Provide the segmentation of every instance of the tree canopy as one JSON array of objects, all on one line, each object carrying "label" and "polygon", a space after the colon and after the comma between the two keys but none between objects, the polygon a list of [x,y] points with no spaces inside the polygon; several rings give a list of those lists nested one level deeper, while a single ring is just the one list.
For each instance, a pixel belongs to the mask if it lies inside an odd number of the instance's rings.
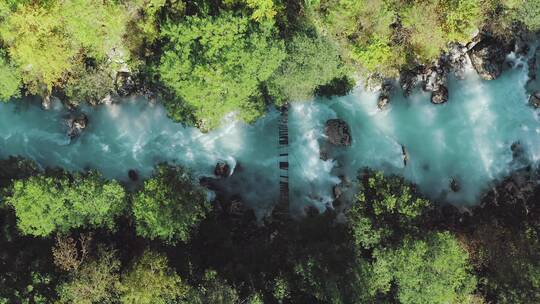
[{"label": "tree canopy", "polygon": [[199,186],[195,184],[190,173],[181,167],[173,167],[164,165],[158,167],[154,176],[145,182],[142,190],[135,194],[132,210],[135,221],[137,233],[142,236],[151,239],[160,239],[173,244],[179,241],[187,241],[190,237],[191,232],[206,215],[208,209],[205,191]]},{"label": "tree canopy", "polygon": [[264,113],[265,105],[259,89],[262,83],[266,81],[279,66],[285,57],[283,42],[275,38],[274,30],[270,27],[253,24],[248,18],[235,16],[229,13],[223,13],[216,17],[187,17],[187,21],[180,23],[168,23],[163,27],[162,36],[168,41],[161,59],[159,67],[160,76],[164,83],[193,108],[201,128],[208,129],[217,126],[225,114],[235,112],[246,121],[252,121]]},{"label": "tree canopy", "polygon": [[401,304],[456,303],[468,303],[476,288],[476,278],[471,274],[472,269],[468,261],[468,254],[460,245],[454,236],[449,233],[431,233],[424,239],[418,240],[407,238],[400,247],[393,249],[385,249],[375,253],[376,259],[374,270],[376,277],[375,284],[382,292],[389,292],[393,285],[397,290],[397,298]]},{"label": "tree canopy", "polygon": [[115,181],[105,181],[95,171],[85,175],[79,174],[72,175],[66,174],[55,176],[38,175],[14,182],[12,193],[7,199],[8,204],[14,208],[17,218],[17,224],[22,233],[37,236],[49,236],[53,231],[66,232],[74,228],[97,228],[101,227],[113,229],[115,225],[115,219],[124,211],[125,203],[125,190]]}]

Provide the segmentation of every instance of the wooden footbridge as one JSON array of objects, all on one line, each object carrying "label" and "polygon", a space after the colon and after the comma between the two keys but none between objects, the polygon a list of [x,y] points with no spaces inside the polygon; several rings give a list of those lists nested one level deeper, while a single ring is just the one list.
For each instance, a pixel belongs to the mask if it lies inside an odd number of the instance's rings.
[{"label": "wooden footbridge", "polygon": [[280,108],[280,115],[278,128],[279,132],[279,170],[280,174],[279,185],[280,196],[279,205],[277,206],[275,211],[279,213],[286,213],[282,215],[289,215],[289,154],[288,147],[289,143],[288,124],[288,111],[289,109],[288,104],[286,104]]}]

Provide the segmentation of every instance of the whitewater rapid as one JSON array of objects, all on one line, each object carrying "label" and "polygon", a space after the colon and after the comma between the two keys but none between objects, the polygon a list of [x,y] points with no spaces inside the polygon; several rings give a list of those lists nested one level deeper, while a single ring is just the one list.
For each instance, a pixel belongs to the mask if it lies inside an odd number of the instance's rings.
[{"label": "whitewater rapid", "polygon": [[[418,185],[421,191],[431,198],[459,205],[475,205],[481,192],[497,179],[520,167],[537,163],[540,158],[540,135],[539,112],[528,105],[527,80],[527,65],[517,64],[494,81],[482,81],[471,69],[463,80],[449,79],[449,101],[441,106],[429,103],[429,94],[418,89],[406,99],[398,88],[392,93],[390,105],[382,111],[376,107],[378,92],[366,91],[360,84],[348,96],[293,103],[289,111],[289,177],[291,208],[296,214],[309,204],[322,210],[330,206],[333,199],[332,187],[340,182],[340,175],[353,181],[360,167],[367,167],[401,175]],[[81,109],[89,118],[89,125],[80,137],[70,142],[63,122],[69,112],[56,102],[50,110],[42,110],[38,102],[29,100],[0,103],[0,158],[17,155],[32,159],[42,166],[57,166],[76,171],[96,168],[107,178],[116,179],[129,184],[128,171],[134,168],[142,178],[150,176],[155,165],[164,162],[181,164],[192,169],[196,177],[212,177],[216,161],[226,161],[234,167],[234,174],[219,186],[227,192],[237,195],[261,216],[269,213],[279,199],[279,173],[278,112],[273,109],[251,126],[226,117],[223,127],[205,134],[196,129],[172,122],[163,107],[138,97],[122,99],[113,104]],[[350,125],[353,140],[351,147],[327,149],[324,136],[324,124],[330,118],[341,118]],[[518,142],[525,152],[520,160],[512,158],[511,144]],[[452,192],[448,186],[453,178],[460,184],[460,191]],[[403,162],[402,145],[406,149],[409,161],[406,167]],[[320,159],[321,148],[331,157],[326,160]]]}]

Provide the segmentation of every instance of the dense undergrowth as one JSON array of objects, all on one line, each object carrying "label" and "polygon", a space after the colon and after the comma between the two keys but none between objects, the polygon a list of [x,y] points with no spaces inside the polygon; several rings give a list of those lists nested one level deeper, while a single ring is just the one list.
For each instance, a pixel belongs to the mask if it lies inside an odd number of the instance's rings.
[{"label": "dense undergrowth", "polygon": [[31,162],[13,158],[0,163],[2,198],[0,213],[0,303],[346,303],[534,303],[540,300],[539,287],[538,196],[540,188],[535,184],[535,172],[521,172],[519,188],[515,188],[511,177],[483,197],[484,207],[476,207],[470,215],[458,212],[452,207],[439,205],[424,198],[402,178],[368,170],[360,171],[356,182],[358,191],[353,201],[340,202],[345,207],[320,213],[308,210],[305,218],[294,220],[279,214],[257,221],[252,211],[242,207],[241,202],[218,200],[212,203],[206,202],[206,195],[186,169],[161,165],[153,176],[131,191],[115,182],[102,179],[97,173],[71,174],[58,169],[41,171]]},{"label": "dense undergrowth", "polygon": [[[278,214],[260,221],[239,202],[219,200],[212,203],[187,169],[162,165],[134,191],[118,182],[103,179],[98,172],[69,173],[61,169],[41,169],[29,161],[14,158],[0,162],[0,303],[412,303],[540,303],[539,190],[534,172],[523,172],[517,187],[510,177],[483,197],[482,205],[469,214],[427,200],[401,178],[367,170],[358,173],[356,198],[324,213],[308,212],[305,218],[293,220]],[[225,114],[232,112],[249,123],[262,115],[268,106],[309,99],[314,95],[344,94],[353,86],[355,74],[377,78],[394,77],[403,69],[434,60],[453,42],[466,43],[480,31],[507,40],[516,26],[535,31],[540,28],[540,0],[434,0],[416,1],[394,0],[226,0],[222,1],[138,0],[5,0],[0,2],[0,99],[7,101],[25,95],[56,96],[68,105],[99,104],[108,95],[159,94],[172,119],[193,123],[205,130],[217,127]]]},{"label": "dense undergrowth", "polygon": [[431,0],[415,1],[393,0],[226,0],[222,1],[142,0],[4,0],[0,5],[0,99],[5,100],[25,94],[39,95],[48,98],[51,94],[72,105],[88,102],[94,104],[99,103],[109,94],[160,94],[173,119],[194,123],[205,131],[218,126],[223,116],[231,112],[249,123],[264,114],[267,106],[309,99],[322,88],[326,94],[345,93],[353,84],[354,75],[371,75],[377,78],[396,77],[401,69],[433,61],[451,42],[466,43],[481,30],[497,37],[509,36],[515,26],[520,25],[533,31],[539,29],[540,2],[536,0]]}]

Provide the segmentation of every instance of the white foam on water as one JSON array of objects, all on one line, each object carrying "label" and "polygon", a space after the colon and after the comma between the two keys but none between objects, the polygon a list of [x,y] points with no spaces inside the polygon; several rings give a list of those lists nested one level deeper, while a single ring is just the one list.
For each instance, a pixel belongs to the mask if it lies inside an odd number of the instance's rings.
[{"label": "white foam on water", "polygon": [[[515,64],[515,68],[507,71],[498,79],[484,82],[469,68],[465,80],[449,79],[449,101],[442,105],[431,105],[428,93],[417,90],[406,99],[398,89],[394,92],[387,109],[379,110],[376,105],[378,93],[365,90],[360,85],[348,96],[292,104],[289,111],[289,174],[291,209],[299,214],[307,204],[323,210],[333,201],[332,186],[340,182],[340,174],[354,179],[359,169],[366,167],[398,174],[419,185],[420,189],[431,198],[463,205],[476,203],[479,195],[494,180],[527,163],[513,161],[510,145],[519,141],[531,163],[540,160],[539,112],[526,105],[528,96],[524,88],[527,77],[526,65]],[[33,159],[43,166],[59,166],[71,170],[97,169],[107,177],[126,181],[128,169],[136,169],[142,177],[150,176],[155,165],[161,162],[179,163],[191,168],[197,177],[212,176],[215,164],[221,160],[227,161],[234,173],[223,186],[228,193],[236,193],[262,216],[269,213],[279,198],[279,172],[278,111],[272,110],[251,126],[237,121],[231,116],[223,127],[207,133],[172,122],[161,105],[148,103],[140,98],[128,98],[119,103],[82,109],[89,117],[89,126],[80,137],[70,143],[63,121],[68,112],[58,104],[54,104],[51,110],[43,111],[37,102],[14,101],[0,104],[0,157],[19,155]],[[340,117],[349,124],[353,139],[351,147],[328,149],[325,144],[324,127],[326,120]],[[449,188],[450,179],[457,179],[462,189],[453,193]],[[408,155],[407,167],[403,164],[402,144]],[[331,158],[323,161],[320,156],[329,150]],[[518,63],[519,58],[509,58]]]}]

